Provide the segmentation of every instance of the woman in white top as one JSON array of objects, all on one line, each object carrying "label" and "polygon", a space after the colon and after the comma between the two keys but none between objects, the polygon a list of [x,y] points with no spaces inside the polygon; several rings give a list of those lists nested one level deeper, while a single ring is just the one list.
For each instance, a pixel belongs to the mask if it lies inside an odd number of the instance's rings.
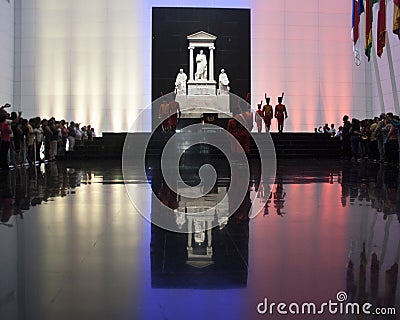
[{"label": "woman in white top", "polygon": [[79,146],[80,144],[81,146],[82,136],[82,132],[80,128],[79,129],[80,124],[78,123],[77,122],[75,129],[76,134],[75,139],[75,145]]}]

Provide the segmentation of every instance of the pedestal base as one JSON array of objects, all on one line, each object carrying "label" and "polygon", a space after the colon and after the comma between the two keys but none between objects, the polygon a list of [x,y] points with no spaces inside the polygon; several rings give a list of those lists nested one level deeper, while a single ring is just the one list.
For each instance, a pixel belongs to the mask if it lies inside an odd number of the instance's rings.
[{"label": "pedestal base", "polygon": [[215,96],[216,94],[216,81],[202,80],[189,80],[188,83],[188,95],[208,95]]},{"label": "pedestal base", "polygon": [[193,96],[189,95],[187,96],[177,96],[175,101],[179,102],[182,114],[182,118],[201,118],[204,113],[218,113],[220,118],[224,118],[229,117],[232,115],[230,111],[230,97],[221,95],[219,96],[199,95]]}]

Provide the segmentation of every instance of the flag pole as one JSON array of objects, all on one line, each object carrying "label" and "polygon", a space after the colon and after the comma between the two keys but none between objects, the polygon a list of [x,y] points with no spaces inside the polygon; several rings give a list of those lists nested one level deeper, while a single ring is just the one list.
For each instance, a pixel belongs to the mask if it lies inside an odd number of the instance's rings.
[{"label": "flag pole", "polygon": [[389,69],[393,94],[394,104],[394,110],[397,115],[399,115],[400,114],[399,101],[395,76],[391,49],[388,32],[386,32],[386,45],[388,61]]},{"label": "flag pole", "polygon": [[383,113],[386,111],[385,110],[382,87],[380,75],[377,59],[377,57],[375,53],[375,46],[374,41],[372,41],[371,54],[373,59],[375,74],[378,92],[379,99],[381,108],[381,113]]}]

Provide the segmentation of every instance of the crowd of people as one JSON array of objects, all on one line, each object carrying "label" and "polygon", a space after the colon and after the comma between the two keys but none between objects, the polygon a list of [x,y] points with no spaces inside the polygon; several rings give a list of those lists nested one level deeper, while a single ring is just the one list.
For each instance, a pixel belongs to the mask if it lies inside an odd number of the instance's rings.
[{"label": "crowd of people", "polygon": [[72,121],[68,123],[64,120],[57,121],[53,116],[49,119],[43,119],[40,117],[36,117],[28,119],[23,118],[22,112],[14,112],[8,113],[7,110],[11,105],[7,103],[0,108],[0,134],[1,138],[0,151],[0,169],[7,170],[10,168],[37,163],[43,161],[55,161],[57,157],[63,157],[66,151],[73,151],[75,146],[82,145],[87,141],[91,141],[95,136],[95,130],[89,125],[81,127],[80,123],[76,123]]},{"label": "crowd of people", "polygon": [[361,120],[354,118],[350,121],[346,114],[343,118],[343,124],[339,129],[339,136],[342,143],[342,157],[345,159],[361,160],[366,159],[378,162],[398,165],[400,157],[399,158],[400,149],[399,145],[400,141],[400,120],[399,116],[394,115],[390,112],[388,113],[383,113],[378,117],[371,119],[365,119]]},{"label": "crowd of people", "polygon": [[[87,141],[91,141],[96,136],[93,128],[89,125],[83,126],[73,121],[68,123],[64,120],[57,121],[54,117],[45,120],[39,117],[24,119],[21,112],[6,112],[11,105],[7,103],[0,108],[0,169],[6,170],[10,168],[42,161],[53,161],[58,157],[64,156],[67,151],[73,151],[76,146],[82,145]],[[368,159],[377,162],[399,165],[400,155],[400,117],[390,112],[373,118],[360,120],[353,117],[350,122],[348,114],[343,117],[343,123],[336,131],[335,124],[326,125],[314,129],[316,133],[323,133],[340,139],[341,143],[342,159],[364,160]],[[253,118],[259,130],[260,124],[256,121],[262,119],[268,131],[272,112],[266,112],[269,108],[263,108],[263,117],[259,116],[254,118],[250,110],[243,110],[228,123],[228,131],[234,135],[247,153],[249,153],[249,140],[248,133],[253,129]],[[175,132],[180,110],[178,103],[173,98],[171,102],[164,100],[160,107],[159,115],[163,131],[170,131]],[[239,130],[241,127],[238,122],[245,124],[247,130]],[[269,117],[265,123],[266,113]],[[268,98],[266,106],[270,105]]]},{"label": "crowd of people", "polygon": [[335,124],[331,124],[330,127],[327,122],[323,127],[321,125],[319,128],[315,128],[314,131],[316,133],[322,133],[330,135],[332,137],[340,137],[343,128],[341,125],[338,129],[338,131],[336,131]]}]

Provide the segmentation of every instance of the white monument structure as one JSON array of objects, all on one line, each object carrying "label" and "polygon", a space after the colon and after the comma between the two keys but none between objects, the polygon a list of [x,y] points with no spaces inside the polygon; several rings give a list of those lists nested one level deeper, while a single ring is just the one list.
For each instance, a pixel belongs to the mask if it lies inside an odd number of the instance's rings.
[{"label": "white monument structure", "polygon": [[[189,79],[187,82],[187,95],[181,91],[181,93],[177,94],[176,101],[179,102],[182,113],[182,118],[199,118],[203,116],[203,113],[219,111],[219,117],[223,117],[230,113],[229,97],[228,93],[224,94],[217,94],[217,83],[214,78],[214,55],[215,47],[214,43],[217,37],[204,31],[200,31],[191,35],[187,36],[189,43]],[[204,49],[208,49],[208,58]],[[196,71],[195,69],[196,62]]]}]

